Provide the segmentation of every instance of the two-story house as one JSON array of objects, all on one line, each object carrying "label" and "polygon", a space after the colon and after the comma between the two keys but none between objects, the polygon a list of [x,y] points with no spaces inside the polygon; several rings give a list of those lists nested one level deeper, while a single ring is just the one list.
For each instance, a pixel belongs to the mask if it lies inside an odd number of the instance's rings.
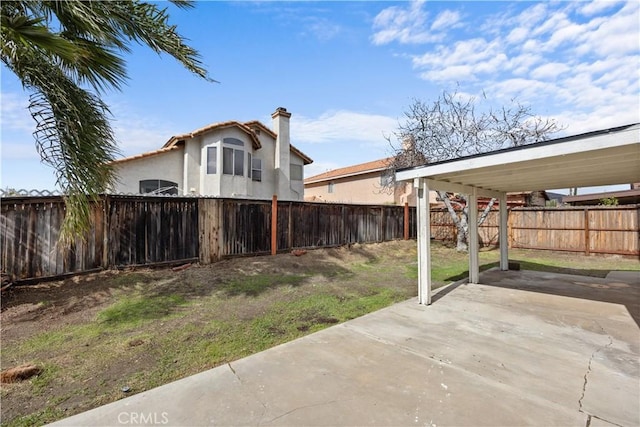
[{"label": "two-story house", "polygon": [[161,149],[121,159],[114,161],[118,180],[112,191],[117,193],[197,195],[236,198],[269,199],[276,194],[280,200],[304,200],[303,168],[313,160],[290,144],[290,113],[284,108],[279,108],[272,114],[273,130],[258,121],[244,122],[230,121],[212,124],[188,133],[171,137]]}]

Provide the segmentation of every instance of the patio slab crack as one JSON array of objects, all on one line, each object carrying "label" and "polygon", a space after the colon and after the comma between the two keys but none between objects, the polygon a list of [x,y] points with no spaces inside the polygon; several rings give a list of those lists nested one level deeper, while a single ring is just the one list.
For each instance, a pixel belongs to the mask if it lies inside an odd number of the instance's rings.
[{"label": "patio slab crack", "polygon": [[[609,342],[605,345],[601,346],[594,350],[590,357],[588,364],[587,369],[583,377],[584,380],[581,395],[578,402],[579,406],[579,412],[583,413],[587,415],[587,419],[586,426],[587,427],[591,424],[591,419],[594,418],[610,423],[617,426],[618,424],[612,422],[601,418],[587,412],[583,408],[583,401],[585,397],[587,386],[588,386],[589,376],[592,370],[592,365],[596,355],[605,349],[610,348],[613,344],[613,340],[611,336],[607,334],[607,337]],[[605,334],[606,332],[600,324],[596,322],[596,323]]]},{"label": "patio slab crack", "polygon": [[[253,393],[255,398],[257,402],[259,402],[262,407],[262,412],[258,421],[256,425],[259,426],[261,425],[265,415],[267,411],[267,407],[266,403],[261,400],[258,396]],[[236,371],[231,364],[232,363],[227,363],[227,365],[233,374],[240,384],[241,386],[245,386],[244,382]]]}]

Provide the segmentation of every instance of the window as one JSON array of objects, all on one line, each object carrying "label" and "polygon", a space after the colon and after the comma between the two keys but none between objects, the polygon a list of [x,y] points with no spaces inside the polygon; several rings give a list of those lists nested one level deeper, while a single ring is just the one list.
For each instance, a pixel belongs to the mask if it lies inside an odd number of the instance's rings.
[{"label": "window", "polygon": [[255,158],[252,159],[251,168],[251,176],[253,181],[261,181],[261,177],[262,167],[261,159]]},{"label": "window", "polygon": [[[223,174],[239,176],[244,176],[244,150],[225,146],[223,149]],[[234,138],[225,138],[223,141],[223,145],[245,146],[243,142]]]},{"label": "window", "polygon": [[178,195],[178,184],[174,182],[164,180],[154,179],[149,180],[143,180],[139,181],[140,194],[165,194]]},{"label": "window", "polygon": [[217,147],[208,147],[207,150],[207,174],[216,174],[217,172]]},{"label": "window", "polygon": [[333,182],[329,182],[328,187],[328,193],[333,193],[334,191],[334,184]]},{"label": "window", "polygon": [[303,166],[301,165],[295,164],[291,164],[290,167],[290,179],[293,180],[303,180]]}]

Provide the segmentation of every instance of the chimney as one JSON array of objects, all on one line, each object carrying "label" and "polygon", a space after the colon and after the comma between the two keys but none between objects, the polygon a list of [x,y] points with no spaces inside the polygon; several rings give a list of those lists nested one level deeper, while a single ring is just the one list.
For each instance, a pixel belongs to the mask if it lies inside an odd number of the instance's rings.
[{"label": "chimney", "polygon": [[402,143],[402,148],[405,152],[407,151],[411,151],[415,150],[415,138],[411,135],[407,135],[403,138]]},{"label": "chimney", "polygon": [[272,114],[273,124],[273,131],[277,134],[275,152],[276,185],[278,197],[284,199],[290,199],[290,121],[291,113],[287,112],[286,108],[280,107]]}]

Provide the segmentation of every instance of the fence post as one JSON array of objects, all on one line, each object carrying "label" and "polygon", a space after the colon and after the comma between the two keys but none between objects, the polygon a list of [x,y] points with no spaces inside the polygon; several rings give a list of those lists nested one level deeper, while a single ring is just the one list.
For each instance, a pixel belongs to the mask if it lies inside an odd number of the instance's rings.
[{"label": "fence post", "polygon": [[584,212],[584,219],[585,241],[585,255],[589,255],[590,253],[590,240],[589,219],[589,209],[585,207]]},{"label": "fence post", "polygon": [[277,202],[277,195],[274,194],[272,198],[272,210],[271,233],[271,255],[276,255],[277,251],[277,213],[278,209]]},{"label": "fence post", "polygon": [[408,202],[405,202],[404,205],[404,240],[409,240],[409,206]]},{"label": "fence post", "polygon": [[[515,211],[512,210],[507,208],[507,229],[508,233],[507,238],[507,247],[509,248],[513,247],[514,243],[513,230],[514,215],[516,215]],[[522,211],[517,211],[520,212]]]}]

